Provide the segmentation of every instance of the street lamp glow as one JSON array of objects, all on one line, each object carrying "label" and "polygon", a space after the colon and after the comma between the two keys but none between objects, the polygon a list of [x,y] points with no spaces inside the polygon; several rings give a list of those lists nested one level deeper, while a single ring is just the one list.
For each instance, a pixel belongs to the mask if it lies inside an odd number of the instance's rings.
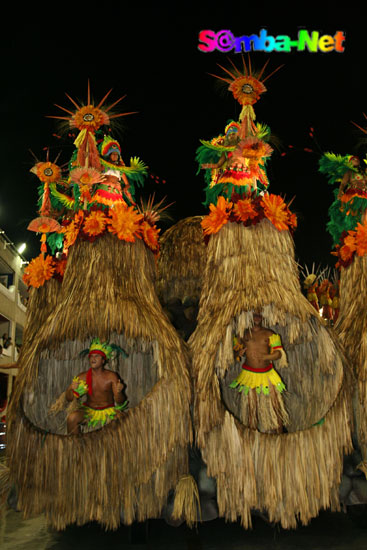
[{"label": "street lamp glow", "polygon": [[17,250],[19,254],[22,254],[26,248],[26,243],[22,243],[18,248]]}]

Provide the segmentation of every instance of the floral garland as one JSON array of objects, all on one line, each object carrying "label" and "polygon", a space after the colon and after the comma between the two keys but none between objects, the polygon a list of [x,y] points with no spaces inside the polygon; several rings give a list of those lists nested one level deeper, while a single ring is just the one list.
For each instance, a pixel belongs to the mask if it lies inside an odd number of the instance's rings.
[{"label": "floral garland", "polygon": [[347,232],[343,232],[341,236],[341,244],[335,246],[336,250],[330,254],[337,256],[338,260],[336,264],[336,268],[347,267],[351,264],[356,253],[358,257],[367,256],[367,222],[362,224],[358,222],[356,230],[350,230]]},{"label": "floral garland", "polygon": [[235,195],[232,196],[233,202],[229,201],[220,195],[216,206],[210,203],[210,214],[204,218],[201,223],[206,236],[217,233],[226,223],[230,222],[241,223],[245,226],[255,225],[266,217],[279,231],[286,230],[294,231],[297,226],[297,218],[295,214],[290,211],[288,206],[282,197],[272,194],[264,194],[266,195],[254,197],[252,196],[242,199]]},{"label": "floral garland", "polygon": [[[92,210],[87,214],[82,210],[77,211],[73,218],[63,220],[59,233],[64,233],[64,252],[74,244],[77,238],[91,242],[102,235],[107,231],[115,235],[121,240],[128,242],[135,242],[135,238],[142,239],[146,246],[156,255],[159,251],[159,235],[160,229],[148,222],[134,207],[120,204],[109,210],[108,216],[101,210]],[[66,254],[59,260],[49,255],[45,256],[41,253],[38,257],[32,260],[25,270],[23,280],[27,286],[38,288],[53,277],[62,280],[66,265]]]},{"label": "floral garland", "polygon": [[160,230],[155,225],[151,225],[144,217],[144,215],[140,213],[133,207],[123,203],[116,204],[114,208],[110,208],[107,215],[101,210],[93,209],[87,216],[81,209],[76,213],[73,219],[64,221],[62,231],[65,236],[64,245],[66,249],[73,245],[78,237],[92,242],[107,231],[114,234],[121,240],[128,242],[135,242],[136,238],[143,240],[147,247],[156,254],[159,250],[159,244],[158,239]]}]

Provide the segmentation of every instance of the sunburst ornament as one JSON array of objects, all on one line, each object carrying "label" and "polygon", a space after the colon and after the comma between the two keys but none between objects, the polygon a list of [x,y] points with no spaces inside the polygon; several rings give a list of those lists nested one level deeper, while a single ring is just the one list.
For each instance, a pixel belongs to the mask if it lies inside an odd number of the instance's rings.
[{"label": "sunburst ornament", "polygon": [[68,114],[70,116],[49,116],[46,118],[53,118],[68,121],[71,128],[76,128],[81,131],[85,130],[94,133],[103,125],[109,125],[111,120],[120,117],[137,113],[135,112],[127,112],[123,113],[109,114],[110,110],[126,97],[126,94],[107,107],[101,108],[110,94],[112,89],[109,90],[98,104],[95,106],[91,99],[90,83],[88,79],[87,98],[87,105],[80,105],[66,93],[65,94],[74,106],[76,109],[74,112],[59,105],[55,104],[55,106]]},{"label": "sunburst ornament", "polygon": [[77,161],[78,165],[87,167],[91,166],[97,169],[101,168],[97,147],[94,136],[96,131],[104,125],[109,126],[112,119],[136,113],[130,112],[110,114],[110,110],[118,104],[126,95],[122,96],[116,101],[110,105],[102,108],[112,89],[107,92],[100,102],[96,105],[92,102],[90,88],[90,83],[88,79],[87,100],[86,105],[80,105],[67,94],[65,94],[74,106],[76,110],[72,111],[56,104],[54,105],[70,116],[48,116],[48,118],[53,118],[68,121],[70,128],[76,128],[80,131],[74,143],[78,150]]},{"label": "sunburst ornament", "polygon": [[56,158],[53,163],[49,159],[49,150],[47,150],[47,154],[46,161],[39,161],[32,151],[30,151],[37,163],[30,169],[30,172],[36,175],[43,185],[43,188],[41,198],[41,203],[39,212],[41,216],[50,216],[51,211],[52,209],[50,197],[50,184],[62,183],[62,168],[56,164],[60,154]]},{"label": "sunburst ornament", "polygon": [[49,162],[37,162],[37,164],[32,167],[30,171],[38,177],[41,182],[46,183],[56,183],[60,181],[62,176],[61,175],[61,168],[54,163],[47,161]]},{"label": "sunburst ornament", "polygon": [[261,95],[267,91],[264,82],[284,65],[279,66],[271,73],[264,78],[262,78],[269,61],[269,59],[264,65],[261,70],[252,72],[250,57],[247,67],[244,57],[242,56],[243,67],[240,70],[229,57],[228,59],[232,66],[231,71],[221,65],[217,64],[229,77],[224,77],[216,75],[210,73],[212,76],[229,84],[228,90],[231,91],[234,97],[242,106],[242,110],[240,116],[240,120],[244,119],[246,115],[250,117],[251,121],[255,119],[254,111],[252,106],[259,100]]}]

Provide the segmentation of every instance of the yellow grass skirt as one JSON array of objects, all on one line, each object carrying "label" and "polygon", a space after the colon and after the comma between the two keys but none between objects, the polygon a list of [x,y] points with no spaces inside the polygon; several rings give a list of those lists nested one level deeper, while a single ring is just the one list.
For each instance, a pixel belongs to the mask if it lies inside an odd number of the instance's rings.
[{"label": "yellow grass skirt", "polygon": [[285,390],[285,385],[275,369],[273,368],[265,372],[254,372],[246,369],[245,364],[241,373],[230,385],[231,388],[237,388],[239,392],[243,392],[246,396],[250,389],[256,389],[257,393],[269,394],[269,385],[272,385],[281,393]]},{"label": "yellow grass skirt", "polygon": [[123,411],[127,406],[127,400],[121,405],[112,406],[101,409],[94,409],[84,404],[82,405],[82,409],[84,413],[84,417],[87,422],[88,420],[88,427],[90,426],[95,427],[99,425],[103,426],[108,423],[115,419],[117,413]]}]

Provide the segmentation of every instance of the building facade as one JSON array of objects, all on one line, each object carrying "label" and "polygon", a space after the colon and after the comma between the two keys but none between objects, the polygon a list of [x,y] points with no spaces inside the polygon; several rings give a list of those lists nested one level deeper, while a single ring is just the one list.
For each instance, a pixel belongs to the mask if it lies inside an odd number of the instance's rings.
[{"label": "building facade", "polygon": [[0,232],[0,344],[4,347],[0,356],[0,365],[12,363],[17,360],[19,349],[22,344],[23,334],[26,318],[26,310],[28,297],[27,288],[22,279],[25,260],[4,232]]}]

